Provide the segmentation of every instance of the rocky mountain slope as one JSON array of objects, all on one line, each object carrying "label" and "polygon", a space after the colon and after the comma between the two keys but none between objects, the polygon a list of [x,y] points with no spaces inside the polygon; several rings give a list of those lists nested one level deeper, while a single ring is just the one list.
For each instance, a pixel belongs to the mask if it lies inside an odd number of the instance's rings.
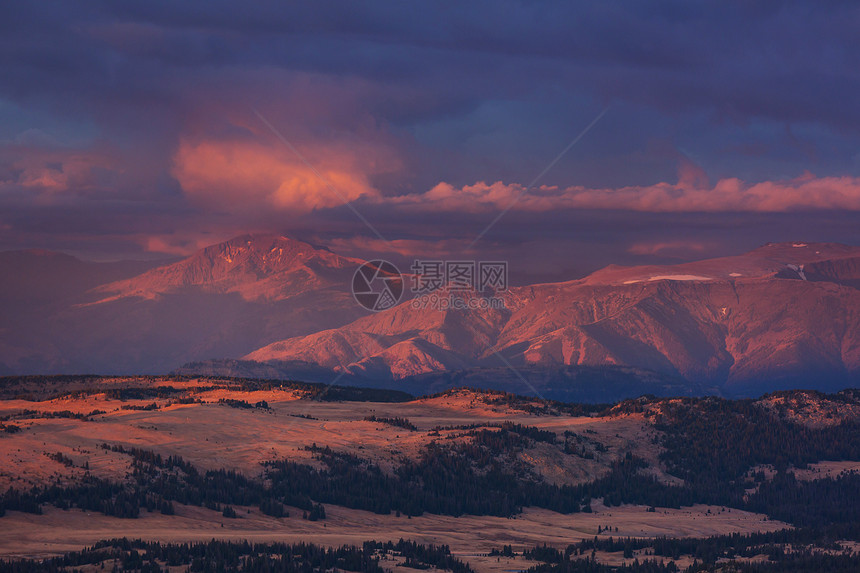
[{"label": "rocky mountain slope", "polygon": [[748,394],[796,386],[829,389],[856,384],[860,370],[860,248],[843,245],[804,243],[769,244],[742,255],[668,266],[607,267],[579,280],[514,288],[497,294],[505,306],[478,310],[418,308],[409,299],[384,312],[368,313],[353,300],[349,285],[359,261],[301,241],[274,235],[247,235],[205,248],[185,259],[157,266],[152,263],[94,264],[56,253],[1,253],[0,374],[68,372],[118,373],[165,372],[193,362],[181,371],[288,378],[401,387],[414,392],[466,384],[568,399],[596,401],[647,392],[662,395],[713,393]]},{"label": "rocky mountain slope", "polygon": [[670,266],[624,267],[610,266],[580,280],[515,288],[503,294],[506,308],[499,310],[416,309],[407,301],[388,311],[360,318],[347,326],[274,342],[244,356],[247,361],[301,361],[369,378],[397,379],[445,371],[510,366],[517,368],[556,367],[568,365],[617,365],[634,367],[722,387],[728,392],[750,393],[790,386],[836,387],[856,378],[860,372],[860,248],[842,245],[793,243],[769,244],[743,255]]},{"label": "rocky mountain slope", "polygon": [[98,287],[95,292],[107,295],[100,303],[122,298],[137,297],[151,300],[189,288],[199,288],[202,292],[222,294],[236,293],[245,301],[282,301],[312,291],[333,287],[341,287],[344,277],[349,277],[362,261],[337,255],[325,249],[281,236],[267,235],[246,235],[204,248],[188,258],[169,265],[153,269],[141,275]]}]

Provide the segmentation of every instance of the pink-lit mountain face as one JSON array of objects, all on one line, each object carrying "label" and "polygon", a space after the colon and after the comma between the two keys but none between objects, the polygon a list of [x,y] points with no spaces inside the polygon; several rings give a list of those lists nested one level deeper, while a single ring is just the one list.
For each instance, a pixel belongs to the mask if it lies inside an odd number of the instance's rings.
[{"label": "pink-lit mountain face", "polygon": [[507,363],[552,387],[554,372],[574,367],[624,367],[739,393],[789,384],[814,387],[857,380],[860,364],[860,248],[833,244],[770,244],[743,255],[668,266],[607,267],[579,280],[514,288],[503,294],[506,308],[493,310],[454,310],[416,309],[407,301],[385,312],[367,313],[350,294],[351,278],[361,262],[303,242],[274,235],[248,235],[202,249],[188,258],[165,265],[98,265],[51,253],[3,253],[0,258],[6,278],[0,290],[6,310],[0,328],[0,367],[4,373],[86,372],[143,373],[167,372],[189,362],[208,361],[196,371],[302,377],[326,381],[343,372],[350,379],[396,385],[398,380],[427,380],[461,371],[470,383],[483,383],[479,371],[495,379],[514,376]]},{"label": "pink-lit mountain face", "polygon": [[555,368],[566,365],[618,365],[642,368],[743,392],[743,387],[769,387],[783,383],[812,385],[857,377],[860,367],[860,248],[836,244],[769,244],[744,255],[670,266],[624,267],[610,266],[580,280],[515,288],[506,295],[506,310],[479,311],[414,309],[406,302],[391,310],[365,317],[343,327],[275,342],[246,355],[244,359],[258,362],[301,361],[368,377],[397,379],[440,371],[502,366],[506,361],[518,368]]},{"label": "pink-lit mountain face", "polygon": [[[300,335],[345,324],[363,314],[348,290],[351,277],[360,262],[295,239],[269,235],[248,235],[202,249],[186,259],[138,273],[131,269],[106,275],[99,268],[64,255],[51,255],[57,264],[46,264],[42,253],[38,268],[43,281],[53,285],[67,284],[69,264],[90,280],[77,280],[57,304],[54,296],[22,305],[28,309],[21,318],[3,325],[0,334],[0,370],[9,373],[100,372],[113,373],[166,372],[185,362],[206,358],[240,355],[275,339]],[[35,255],[19,253],[0,258],[0,262],[28,259],[33,267]],[[25,284],[31,279],[26,271],[9,281]]]},{"label": "pink-lit mountain face", "polygon": [[138,276],[101,286],[94,291],[109,296],[97,302],[133,297],[151,300],[190,288],[195,288],[210,294],[238,294],[244,301],[283,301],[309,292],[344,286],[343,279],[350,276],[362,261],[340,256],[309,244],[281,236],[265,235],[246,235],[202,249],[190,257],[176,263],[155,269]]}]

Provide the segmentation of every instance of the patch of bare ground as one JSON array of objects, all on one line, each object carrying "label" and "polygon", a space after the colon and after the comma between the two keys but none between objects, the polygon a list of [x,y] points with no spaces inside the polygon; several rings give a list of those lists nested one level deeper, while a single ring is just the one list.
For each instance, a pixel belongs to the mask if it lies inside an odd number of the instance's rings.
[{"label": "patch of bare ground", "polygon": [[420,404],[428,408],[458,412],[468,412],[483,418],[504,417],[528,412],[530,408],[540,408],[544,405],[540,401],[523,398],[513,402],[504,400],[505,395],[502,393],[478,391],[469,389],[454,389],[437,395],[421,398],[412,403]]},{"label": "patch of bare ground", "polygon": [[[674,562],[681,571],[685,570],[693,564],[694,557],[689,555],[681,555],[676,559],[668,558],[660,556],[653,556],[647,555],[645,550],[637,550],[632,552],[632,557],[625,558],[623,551],[616,552],[596,551],[593,552],[594,557],[597,562],[615,567],[626,566],[631,566],[636,559],[640,562],[648,560],[654,560],[665,563]],[[593,553],[587,553],[581,558],[590,558]]]},{"label": "patch of bare ground", "polygon": [[762,407],[790,421],[810,427],[817,428],[836,425],[845,421],[860,421],[860,405],[852,393],[842,393],[842,400],[820,394],[816,392],[792,391],[793,392],[777,393],[766,397],[756,402]]},{"label": "patch of bare ground", "polygon": [[[799,553],[799,552],[838,555],[845,552],[854,555],[860,552],[860,543],[853,541],[841,540],[836,542],[840,549],[830,548],[823,548],[819,546],[803,544],[774,544],[778,547],[786,554]],[[769,561],[769,556],[766,554],[758,554],[750,557],[743,557],[737,556],[732,559],[724,558],[717,559],[717,563],[764,563]]]},{"label": "patch of bare ground", "polygon": [[[520,422],[546,430],[554,431],[563,440],[565,431],[578,434],[594,459],[573,455],[559,456],[557,449],[547,444],[538,444],[520,454],[521,459],[548,482],[556,484],[576,484],[591,481],[608,473],[610,464],[629,453],[647,462],[649,467],[642,471],[653,476],[663,483],[677,484],[683,481],[664,472],[660,459],[659,434],[641,413],[601,417],[555,417],[539,418]],[[590,449],[590,444],[599,444],[603,447],[596,450]],[[570,438],[571,443],[576,444],[576,438]]]},{"label": "patch of bare ground", "polygon": [[[810,464],[805,468],[792,468],[788,471],[793,474],[798,480],[805,481],[812,481],[820,479],[836,478],[849,473],[860,472],[860,462],[856,461],[823,461],[816,463]],[[777,473],[776,469],[771,465],[758,465],[747,471],[747,476],[751,477],[755,474],[759,473],[763,475],[766,480],[772,480]],[[758,490],[758,487],[748,489],[746,493],[751,493]]]},{"label": "patch of bare ground", "polygon": [[[139,519],[123,519],[75,510],[61,510],[46,506],[43,516],[10,511],[0,522],[0,557],[42,557],[79,549],[101,539],[124,537],[170,542],[207,541],[211,539],[296,542],[305,541],[324,545],[361,544],[364,540],[396,541],[401,538],[427,543],[448,544],[454,554],[470,562],[478,555],[510,543],[517,552],[545,543],[558,548],[597,535],[597,527],[613,529],[601,535],[641,537],[674,536],[700,537],[737,532],[771,531],[789,527],[783,523],[769,520],[764,516],[736,510],[722,511],[720,507],[698,506],[677,510],[669,509],[650,512],[643,505],[605,508],[596,503],[594,513],[560,514],[545,510],[529,508],[514,518],[479,516],[454,517],[428,514],[411,518],[377,514],[328,505],[326,520],[314,522],[302,520],[301,511],[291,508],[290,517],[278,519],[263,515],[255,508],[236,507],[239,519],[224,519],[220,513],[201,508],[176,504],[176,516],[143,512]],[[493,560],[489,559],[475,560],[475,567]]]},{"label": "patch of bare ground", "polygon": [[845,473],[860,472],[860,462],[856,461],[824,461],[814,464],[809,464],[807,468],[803,469],[793,469],[792,471],[797,479],[807,481],[828,478],[836,478]]}]

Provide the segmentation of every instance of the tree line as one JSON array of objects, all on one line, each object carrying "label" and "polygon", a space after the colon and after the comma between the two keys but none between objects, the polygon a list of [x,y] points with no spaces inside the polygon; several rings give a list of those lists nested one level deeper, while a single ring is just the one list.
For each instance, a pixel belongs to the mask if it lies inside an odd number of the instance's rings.
[{"label": "tree line", "polygon": [[404,560],[401,564],[420,569],[438,568],[458,573],[473,573],[469,566],[452,556],[447,546],[422,545],[401,539],[398,543],[369,541],[360,546],[344,546],[337,548],[328,548],[308,543],[262,543],[215,541],[196,543],[164,543],[125,539],[104,540],[86,549],[47,559],[0,560],[0,573],[58,573],[95,565],[113,564],[115,570],[161,573],[163,568],[185,566],[192,572],[231,571],[253,573],[303,573],[345,570],[360,573],[385,573],[379,563],[381,554],[389,554]]}]

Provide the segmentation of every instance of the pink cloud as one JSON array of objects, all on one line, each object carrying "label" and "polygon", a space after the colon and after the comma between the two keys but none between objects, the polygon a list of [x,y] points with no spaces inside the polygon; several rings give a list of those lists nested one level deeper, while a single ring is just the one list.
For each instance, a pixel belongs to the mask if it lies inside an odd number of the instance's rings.
[{"label": "pink cloud", "polygon": [[660,183],[648,186],[634,186],[618,188],[589,188],[581,186],[559,187],[544,186],[525,192],[523,185],[498,182],[490,184],[480,182],[459,188],[443,182],[424,193],[405,195],[390,200],[407,209],[446,211],[483,212],[511,208],[526,211],[546,211],[560,209],[619,209],[650,212],[784,212],[824,209],[859,211],[860,207],[860,178],[846,176],[820,178],[807,174],[792,180],[748,183],[736,178],[722,179],[712,186],[703,186],[706,181],[701,173],[695,170],[686,170],[681,173],[680,181],[676,184]]},{"label": "pink cloud", "polygon": [[[367,114],[367,101],[378,101],[378,86],[352,77],[334,79],[324,75],[263,68],[231,71],[236,84],[224,87],[221,76],[204,78],[194,89],[197,105],[183,116],[178,145],[173,156],[171,172],[193,204],[216,211],[247,214],[295,213],[300,214],[335,207],[360,198],[378,200],[382,192],[373,184],[377,177],[384,176],[388,182],[403,173],[407,146],[403,136],[392,134],[384,123]],[[288,145],[293,145],[314,169],[304,163]],[[141,36],[148,42],[150,31],[144,30]],[[264,96],[248,98],[249,93]],[[279,134],[291,143],[285,145]]]},{"label": "pink cloud", "polygon": [[201,249],[233,235],[238,235],[240,232],[215,234],[211,233],[190,231],[180,233],[151,235],[142,235],[137,239],[146,252],[159,253],[181,256],[187,256]]},{"label": "pink cloud", "polygon": [[50,202],[55,195],[72,193],[79,195],[87,193],[99,187],[98,174],[116,170],[118,161],[109,154],[98,149],[84,150],[64,148],[43,148],[31,146],[6,146],[3,150],[10,159],[8,172],[13,173],[14,177],[5,179],[0,184],[16,186],[42,202]]},{"label": "pink cloud", "polygon": [[335,207],[362,197],[377,198],[380,193],[372,187],[357,155],[339,147],[316,148],[309,151],[313,164],[324,180],[284,146],[273,146],[262,142],[246,141],[191,140],[183,139],[175,156],[173,174],[191,200],[199,204],[242,212],[270,209],[298,212],[308,212],[318,209]]}]

